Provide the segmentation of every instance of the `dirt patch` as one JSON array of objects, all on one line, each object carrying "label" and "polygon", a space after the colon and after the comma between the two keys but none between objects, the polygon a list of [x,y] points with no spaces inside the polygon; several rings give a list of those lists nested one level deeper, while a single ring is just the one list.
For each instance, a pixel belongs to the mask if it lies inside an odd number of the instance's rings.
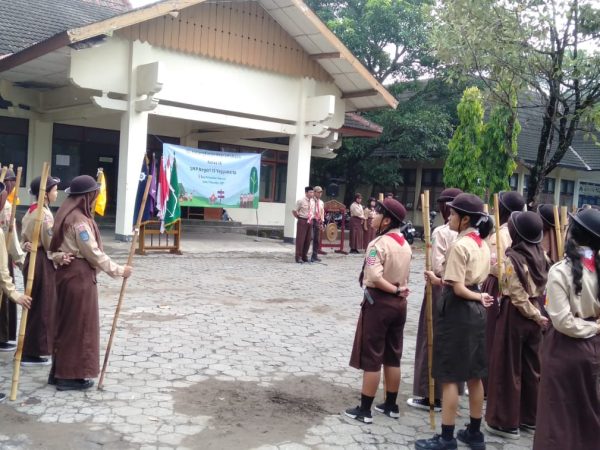
[{"label": "dirt patch", "polygon": [[[123,441],[121,436],[110,432],[105,429],[99,430],[94,430],[92,425],[85,423],[72,424],[38,423],[36,417],[17,412],[8,405],[0,405],[0,423],[2,424],[0,434],[7,435],[9,439],[0,443],[1,448],[52,449],[78,450],[113,449],[117,450],[124,449],[139,449],[138,445]],[[37,402],[25,402],[31,404],[39,403],[39,398]]]},{"label": "dirt patch", "polygon": [[356,401],[357,391],[331,384],[316,377],[289,377],[269,387],[258,386],[254,383],[230,382],[211,379],[177,391],[175,395],[175,411],[190,416],[212,416],[209,426],[201,433],[186,439],[181,445],[191,447],[201,442],[204,449],[233,448],[243,449],[289,441],[302,442],[308,428],[320,424],[325,416],[338,414]]}]

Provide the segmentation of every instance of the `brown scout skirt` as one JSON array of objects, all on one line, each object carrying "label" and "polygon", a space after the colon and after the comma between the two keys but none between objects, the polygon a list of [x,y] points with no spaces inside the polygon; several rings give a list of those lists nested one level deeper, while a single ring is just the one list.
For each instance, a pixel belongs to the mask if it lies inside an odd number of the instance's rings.
[{"label": "brown scout skirt", "polygon": [[363,247],[361,248],[367,249],[368,245],[376,236],[376,230],[372,227],[372,223],[373,219],[369,217],[366,221],[366,225],[367,229],[363,231]]},{"label": "brown scout skirt", "polygon": [[376,372],[380,371],[382,365],[394,367],[399,367],[403,348],[403,334],[407,312],[407,299],[386,293],[376,288],[367,288],[375,304],[370,304],[364,297],[361,307],[361,312],[358,320],[350,362],[350,366],[365,371]]},{"label": "brown scout skirt", "polygon": [[349,229],[350,227],[350,234],[349,241],[350,249],[354,249],[358,250],[363,248],[363,233],[364,231],[361,223],[361,219],[355,216],[350,218]]},{"label": "brown scout skirt", "polygon": [[55,377],[61,379],[80,379],[97,377],[99,370],[99,322],[98,295],[96,281],[96,272],[85,259],[76,258],[67,266],[60,266],[56,272],[57,305],[56,326],[56,333],[54,347],[54,359]]},{"label": "brown scout skirt", "polygon": [[[55,270],[52,262],[46,256],[41,246],[37,254],[35,265],[35,275],[32,287],[32,304],[28,314],[28,319],[26,327],[23,351],[23,355],[33,356],[52,355],[55,327],[56,295],[55,276]],[[29,269],[30,255],[29,252],[26,257],[23,270],[26,277]]]},{"label": "brown scout skirt", "polygon": [[592,450],[600,448],[600,334],[588,339],[580,339],[569,337],[552,328],[545,333],[541,356],[541,376],[538,399],[536,429],[533,450]]},{"label": "brown scout skirt", "polygon": [[[0,295],[2,304],[0,306],[0,343],[6,343],[7,341],[16,340],[17,322],[17,306],[0,288]],[[8,261],[9,273],[14,282],[14,271],[12,258],[9,256]]]},{"label": "brown scout skirt", "polygon": [[[540,368],[539,350],[542,338],[541,327],[535,322],[523,316],[511,302],[509,297],[504,297],[501,304],[500,313],[496,326],[496,334],[493,351],[490,356],[489,367],[486,414],[486,422],[494,427],[509,428],[518,428],[521,424],[534,425],[536,421],[536,414]],[[531,298],[532,303],[537,303],[537,298]]]},{"label": "brown scout skirt", "polygon": [[[445,287],[442,292],[442,300],[436,303],[433,351],[433,365],[432,374],[437,383],[454,383],[463,382],[474,379],[481,379],[487,375],[487,361],[485,349],[485,337],[486,317],[485,308],[480,302],[465,300],[455,295],[451,287]],[[470,286],[471,290],[478,291],[477,286]]]},{"label": "brown scout skirt", "polygon": [[[487,359],[489,359],[492,352],[495,336],[496,323],[500,312],[500,306],[498,301],[494,301],[486,310],[486,334],[485,338],[486,342],[485,346]],[[481,291],[487,293],[496,299],[499,299],[499,289],[498,278],[490,274],[483,283],[482,286]],[[486,376],[483,380],[484,388],[487,394],[487,385],[488,381]]]}]

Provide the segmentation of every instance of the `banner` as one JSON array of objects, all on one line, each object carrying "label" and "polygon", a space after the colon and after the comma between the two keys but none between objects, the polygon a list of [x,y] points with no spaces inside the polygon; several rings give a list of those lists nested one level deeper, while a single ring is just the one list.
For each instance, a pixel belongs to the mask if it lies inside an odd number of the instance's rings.
[{"label": "banner", "polygon": [[256,153],[249,154],[241,153],[217,152],[169,144],[163,144],[163,158],[176,159],[180,202],[180,206],[239,208],[258,208],[261,155]]}]

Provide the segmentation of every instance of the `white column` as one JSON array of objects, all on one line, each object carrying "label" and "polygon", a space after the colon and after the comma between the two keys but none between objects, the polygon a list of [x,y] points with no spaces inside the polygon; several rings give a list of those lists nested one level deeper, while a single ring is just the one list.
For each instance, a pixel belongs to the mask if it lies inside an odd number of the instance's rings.
[{"label": "white column", "polygon": [[52,167],[52,147],[53,123],[42,121],[35,119],[29,119],[28,141],[27,168],[26,174],[22,174],[26,177],[26,183],[25,188],[21,188],[19,195],[24,205],[30,203],[30,195],[28,195],[28,187],[30,182],[36,177],[41,175],[44,162],[48,162]]},{"label": "white column", "polygon": [[574,184],[574,191],[573,195],[572,206],[577,208],[579,205],[580,184],[580,180],[578,175],[576,175],[576,178]]},{"label": "white column", "polygon": [[123,114],[121,119],[120,136],[118,182],[116,222],[115,225],[115,239],[127,241],[131,239],[133,227],[133,216],[141,166],[147,147],[148,112],[137,112],[135,103],[137,99],[136,88],[136,69],[138,65],[136,58],[136,43],[132,42],[130,46],[129,77],[129,90],[127,102],[127,109]]}]

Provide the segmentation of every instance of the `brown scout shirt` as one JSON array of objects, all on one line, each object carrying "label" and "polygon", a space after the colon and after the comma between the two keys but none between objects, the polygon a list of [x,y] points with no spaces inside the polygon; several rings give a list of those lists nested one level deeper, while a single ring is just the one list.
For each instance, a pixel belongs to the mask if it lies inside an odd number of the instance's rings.
[{"label": "brown scout shirt", "polygon": [[444,273],[447,253],[450,246],[456,239],[459,233],[451,230],[448,224],[445,224],[434,229],[431,238],[432,251],[431,254],[432,269],[436,276],[443,277]]},{"label": "brown scout shirt", "polygon": [[[54,219],[49,207],[45,205],[43,209],[43,214],[44,214],[41,226],[40,239],[39,243],[43,248],[45,252],[49,251],[51,239],[52,239],[52,231],[54,223]],[[21,246],[26,242],[33,242],[33,236],[35,225],[35,219],[37,212],[37,208],[32,211],[28,210],[22,219]]]},{"label": "brown scout shirt", "polygon": [[488,246],[481,240],[481,245],[474,239],[466,235],[473,233],[480,239],[475,228],[470,227],[460,233],[448,250],[444,275],[444,281],[457,282],[462,282],[466,286],[479,285],[487,278],[490,268],[490,251]]},{"label": "brown scout shirt", "polygon": [[99,248],[92,229],[86,222],[81,222],[66,230],[63,242],[60,247],[60,251],[67,253],[71,253],[74,257],[87,260],[89,264],[97,270],[101,270],[113,277],[123,276],[124,271],[124,267],[113,262],[110,257]]},{"label": "brown scout shirt", "polygon": [[20,296],[16,289],[9,272],[8,267],[8,255],[6,249],[5,236],[3,231],[0,227],[0,287],[3,292],[15,302]]},{"label": "brown scout shirt", "polygon": [[306,197],[300,199],[296,202],[296,206],[295,210],[297,213],[299,218],[307,219],[310,215],[311,203],[311,199],[310,199]]},{"label": "brown scout shirt", "polygon": [[529,299],[543,295],[545,286],[537,288],[529,273],[527,265],[524,265],[523,269],[528,282],[528,286],[524,287],[521,283],[517,274],[515,271],[513,263],[510,258],[506,258],[503,265],[504,267],[502,287],[503,286],[502,295],[509,296],[511,302],[523,316],[531,320],[535,320],[541,317],[541,312]]},{"label": "brown scout shirt", "polygon": [[[8,254],[13,261],[17,263],[23,263],[25,255],[20,246],[18,236],[16,230],[16,219],[13,223],[13,232],[11,236],[10,242],[7,243],[7,250]],[[4,208],[0,212],[0,228],[3,232],[6,237],[9,230],[9,224],[12,211],[12,204],[7,199]]]},{"label": "brown scout shirt", "polygon": [[[496,234],[494,231],[486,240],[490,250],[491,265],[489,274],[498,277],[498,270],[497,261],[498,257],[497,252],[496,238]],[[506,249],[512,246],[512,240],[508,229],[508,225],[509,224],[505,223],[500,226],[500,241],[502,248],[502,254],[501,254],[503,261],[506,257],[505,255]]]},{"label": "brown scout shirt", "polygon": [[600,302],[597,297],[599,290],[597,274],[584,267],[582,279],[582,290],[579,296],[576,295],[571,270],[571,263],[564,259],[551,267],[548,275],[546,308],[555,329],[568,336],[575,338],[590,338],[597,334],[600,329],[600,324],[595,321],[584,320],[593,318],[597,320],[600,316]]},{"label": "brown scout shirt", "polygon": [[388,235],[394,233],[402,237],[401,231],[397,228],[391,230],[385,235],[377,237],[370,242],[366,251],[363,285],[367,287],[375,287],[375,281],[382,278],[389,282],[398,286],[407,286],[409,278],[410,264],[412,253],[410,246],[406,241],[401,245],[393,238]]}]

